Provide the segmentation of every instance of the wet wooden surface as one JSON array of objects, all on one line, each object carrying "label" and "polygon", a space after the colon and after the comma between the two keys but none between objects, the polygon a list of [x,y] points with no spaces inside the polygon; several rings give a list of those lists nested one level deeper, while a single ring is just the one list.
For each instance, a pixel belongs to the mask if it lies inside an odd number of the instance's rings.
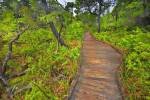
[{"label": "wet wooden surface", "polygon": [[107,44],[95,40],[90,34],[91,33],[86,33],[84,38],[83,47],[81,53],[81,66],[80,70],[78,74],[79,74],[69,96],[69,100],[122,100],[121,92],[118,84],[117,77],[117,68],[120,66],[121,62],[121,54],[119,53],[113,48]]}]

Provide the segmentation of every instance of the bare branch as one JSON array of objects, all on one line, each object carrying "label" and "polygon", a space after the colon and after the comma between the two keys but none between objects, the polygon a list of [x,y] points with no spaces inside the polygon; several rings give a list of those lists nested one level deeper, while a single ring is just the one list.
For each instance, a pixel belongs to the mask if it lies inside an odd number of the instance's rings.
[{"label": "bare branch", "polygon": [[[57,30],[53,22],[48,23],[50,24],[50,27],[53,33],[57,40],[60,44],[62,46],[68,47],[67,46],[64,42],[64,41],[60,36],[60,34]],[[60,31],[61,31],[61,30],[60,29]]]},{"label": "bare branch", "polygon": [[6,87],[7,85],[8,87],[8,83],[6,77],[5,79],[3,75],[0,75],[0,78],[2,85]]},{"label": "bare branch", "polygon": [[20,73],[9,76],[8,80],[9,79],[10,79],[22,76],[26,74],[27,70],[26,70],[22,72],[20,72]]},{"label": "bare branch", "polygon": [[9,99],[12,100],[13,96],[12,93],[11,88],[8,84],[8,82],[6,78],[4,76],[0,75],[0,79],[2,84],[5,88],[6,92],[7,92],[8,96]]},{"label": "bare branch", "polygon": [[32,86],[31,85],[27,85],[27,86],[22,87],[24,88],[19,89],[14,92],[14,95],[18,94],[26,90],[28,90],[32,88]]},{"label": "bare branch", "polygon": [[1,68],[1,73],[0,71],[1,74],[5,74],[5,73],[7,69],[7,64],[8,62],[11,58],[13,48],[12,47],[14,42],[19,39],[20,35],[25,32],[28,28],[28,27],[23,30],[19,32],[18,32],[17,36],[10,41],[8,45],[8,51],[4,60]]},{"label": "bare branch", "polygon": [[[6,55],[2,65],[0,69],[0,80],[2,84],[5,88],[5,89],[8,94],[8,98],[11,100],[13,97],[13,92],[11,88],[8,83],[8,78],[5,74],[7,69],[7,64],[8,62],[11,58],[13,47],[13,42],[14,44],[16,40],[17,41],[21,35],[22,34],[29,28],[27,26],[25,29],[17,33],[17,36],[15,37],[9,42],[8,47],[8,51]],[[14,75],[10,76],[13,78],[14,77],[20,76],[26,74],[24,73],[25,72]]]}]

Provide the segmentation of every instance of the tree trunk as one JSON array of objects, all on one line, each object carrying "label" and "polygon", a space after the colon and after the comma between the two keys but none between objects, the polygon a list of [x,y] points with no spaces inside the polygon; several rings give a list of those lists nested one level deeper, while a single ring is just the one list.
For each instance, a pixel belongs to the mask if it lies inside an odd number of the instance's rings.
[{"label": "tree trunk", "polygon": [[100,29],[101,17],[101,4],[99,2],[99,6],[98,19],[98,32],[99,34],[101,30]]},{"label": "tree trunk", "polygon": [[61,46],[68,46],[63,42],[65,41],[61,38],[60,33],[59,34],[53,22],[50,22],[50,27],[52,31],[58,42]]},{"label": "tree trunk", "polygon": [[47,14],[49,12],[49,8],[46,0],[42,0],[42,4],[44,8],[44,9],[46,12]]}]

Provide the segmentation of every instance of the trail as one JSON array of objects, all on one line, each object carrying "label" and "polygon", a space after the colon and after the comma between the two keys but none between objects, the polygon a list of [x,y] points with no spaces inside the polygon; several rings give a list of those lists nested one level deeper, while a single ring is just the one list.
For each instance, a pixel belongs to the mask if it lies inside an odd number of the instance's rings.
[{"label": "trail", "polygon": [[81,53],[81,66],[77,76],[76,80],[75,80],[70,93],[69,100],[123,100],[122,96],[121,95],[121,91],[118,84],[117,74],[118,68],[121,64],[121,58],[122,58],[121,54],[109,45],[99,41],[97,41],[87,32],[85,35],[83,43],[83,47]]}]

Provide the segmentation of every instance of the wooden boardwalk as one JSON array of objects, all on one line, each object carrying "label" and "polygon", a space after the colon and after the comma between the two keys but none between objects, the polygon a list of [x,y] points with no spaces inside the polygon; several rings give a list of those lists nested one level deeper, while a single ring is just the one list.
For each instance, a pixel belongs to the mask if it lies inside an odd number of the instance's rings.
[{"label": "wooden boardwalk", "polygon": [[84,38],[82,51],[81,52],[81,66],[77,76],[76,80],[75,80],[69,95],[69,100],[122,100],[121,92],[118,84],[117,77],[117,70],[118,68],[121,64],[121,54],[119,53],[113,48],[107,44],[95,40],[90,34],[91,33],[86,33]]}]

